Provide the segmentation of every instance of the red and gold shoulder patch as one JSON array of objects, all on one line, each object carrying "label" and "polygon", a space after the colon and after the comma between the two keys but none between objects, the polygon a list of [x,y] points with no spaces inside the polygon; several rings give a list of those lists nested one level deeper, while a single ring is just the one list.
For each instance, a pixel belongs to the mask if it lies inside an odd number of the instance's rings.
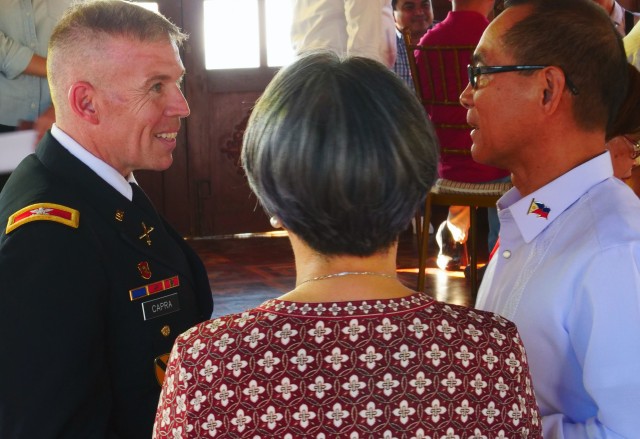
[{"label": "red and gold shoulder patch", "polygon": [[16,212],[9,217],[6,229],[7,234],[19,227],[33,221],[54,221],[66,225],[70,227],[77,228],[79,224],[79,211],[62,205],[50,203],[36,203],[28,206]]}]

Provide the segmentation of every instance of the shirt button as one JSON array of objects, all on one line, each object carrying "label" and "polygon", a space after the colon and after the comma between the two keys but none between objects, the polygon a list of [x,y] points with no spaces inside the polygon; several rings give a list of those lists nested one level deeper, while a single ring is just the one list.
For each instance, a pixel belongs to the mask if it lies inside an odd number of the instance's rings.
[{"label": "shirt button", "polygon": [[509,259],[511,256],[511,251],[507,250],[505,250],[502,254],[505,259]]},{"label": "shirt button", "polygon": [[163,326],[160,332],[164,337],[168,337],[170,335],[171,331],[169,326],[168,325],[164,325],[166,326]]}]

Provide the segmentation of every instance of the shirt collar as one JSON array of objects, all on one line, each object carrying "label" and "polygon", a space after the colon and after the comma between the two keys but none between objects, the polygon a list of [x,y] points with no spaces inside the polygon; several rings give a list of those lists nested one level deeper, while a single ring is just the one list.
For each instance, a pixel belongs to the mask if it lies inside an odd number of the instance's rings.
[{"label": "shirt collar", "polygon": [[597,184],[613,176],[613,170],[610,155],[607,151],[564,174],[526,197],[522,197],[519,191],[514,187],[498,200],[498,210],[509,210],[525,242],[529,243],[576,201]]},{"label": "shirt collar", "polygon": [[131,201],[133,196],[131,187],[129,183],[137,183],[132,172],[126,179],[115,169],[89,152],[66,133],[54,124],[51,129],[51,135],[71,154],[96,173],[101,178],[130,201]]},{"label": "shirt collar", "polygon": [[614,6],[610,14],[610,18],[614,24],[616,28],[623,24],[624,20],[624,8],[616,1],[615,3],[614,1]]}]

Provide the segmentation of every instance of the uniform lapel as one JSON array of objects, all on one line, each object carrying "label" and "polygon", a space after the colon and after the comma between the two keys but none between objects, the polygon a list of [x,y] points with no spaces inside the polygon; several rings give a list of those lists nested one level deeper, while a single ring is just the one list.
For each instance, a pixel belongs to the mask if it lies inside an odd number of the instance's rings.
[{"label": "uniform lapel", "polygon": [[[88,167],[71,154],[48,133],[38,148],[37,154],[44,165],[59,178],[79,192],[89,206],[95,210],[98,218],[108,223],[119,232],[122,240],[146,257],[167,266],[185,276],[189,282],[194,283],[193,274],[187,258],[179,245],[168,231],[170,226],[164,222],[142,190],[138,186],[137,191],[143,198],[139,204],[134,204],[107,183]],[[80,223],[82,227],[83,216],[80,211]]]}]

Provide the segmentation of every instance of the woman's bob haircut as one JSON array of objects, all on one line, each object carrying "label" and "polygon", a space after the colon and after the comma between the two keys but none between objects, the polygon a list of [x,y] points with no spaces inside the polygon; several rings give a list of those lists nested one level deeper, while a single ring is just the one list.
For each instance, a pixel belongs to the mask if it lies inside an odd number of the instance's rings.
[{"label": "woman's bob haircut", "polygon": [[316,251],[327,256],[347,255],[366,256],[388,249],[405,229],[435,180],[438,157],[438,145],[434,130],[415,94],[390,70],[376,61],[358,57],[341,58],[330,52],[314,52],[301,58],[278,73],[257,103],[249,120],[243,143],[242,162],[252,189],[268,214],[277,216],[288,230],[294,233]]}]

